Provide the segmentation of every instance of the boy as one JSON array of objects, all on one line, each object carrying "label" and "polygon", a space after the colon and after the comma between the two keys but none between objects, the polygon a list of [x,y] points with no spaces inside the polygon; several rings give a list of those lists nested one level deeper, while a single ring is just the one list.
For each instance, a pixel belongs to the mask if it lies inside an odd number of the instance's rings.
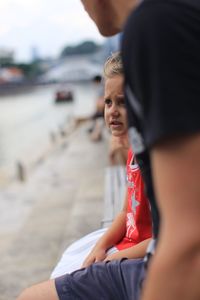
[{"label": "boy", "polygon": [[[139,169],[137,164],[132,164],[133,156],[132,151],[129,151],[129,157],[127,167],[127,172],[129,185],[123,210],[118,215],[109,229],[100,239],[92,251],[83,263],[84,267],[89,266],[88,268],[79,270],[70,274],[66,274],[53,280],[35,286],[27,290],[20,296],[18,300],[29,300],[33,299],[42,300],[92,299],[113,299],[128,300],[137,299],[139,292],[139,283],[141,278],[144,263],[142,259],[138,259],[144,256],[151,236],[151,221],[148,203],[144,193],[144,188]],[[120,54],[116,53],[109,59],[105,65],[105,121],[114,136],[123,140],[123,144],[127,144],[127,121],[123,90],[123,68]],[[116,245],[116,249],[107,255],[106,252],[112,245]],[[139,258],[129,260],[119,260],[125,257],[128,258]],[[102,263],[96,263],[103,261]],[[68,267],[66,266],[66,272]]]},{"label": "boy", "polygon": [[[83,267],[87,267],[91,264],[95,262],[105,261],[124,258],[144,258],[146,249],[152,235],[151,217],[148,200],[144,192],[144,186],[138,165],[134,160],[134,156],[130,148],[128,152],[127,169],[127,175],[128,185],[123,208],[115,218],[111,226],[106,231],[101,229],[87,235],[70,246],[64,253],[60,261],[53,272],[51,278],[55,278]],[[111,55],[106,62],[104,68],[105,90],[104,103],[105,101],[104,116],[106,125],[110,130],[112,137],[118,140],[118,144],[123,145],[122,147],[128,149],[129,145],[128,139],[127,114],[125,106],[125,100],[123,90],[123,80],[124,82],[121,54],[118,52]]]}]

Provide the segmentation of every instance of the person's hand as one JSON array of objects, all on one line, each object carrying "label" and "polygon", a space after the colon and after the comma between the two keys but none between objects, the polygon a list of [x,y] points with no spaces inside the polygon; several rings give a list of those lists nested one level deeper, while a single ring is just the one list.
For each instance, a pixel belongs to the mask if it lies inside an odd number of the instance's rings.
[{"label": "person's hand", "polygon": [[83,268],[87,267],[93,263],[103,261],[105,259],[106,255],[106,251],[107,250],[103,249],[98,248],[100,249],[95,249],[91,251],[91,253],[87,256],[82,265]]},{"label": "person's hand", "polygon": [[118,260],[122,258],[125,258],[125,256],[124,256],[120,253],[122,251],[117,252],[113,254],[108,255],[104,260],[104,262],[114,260]]}]

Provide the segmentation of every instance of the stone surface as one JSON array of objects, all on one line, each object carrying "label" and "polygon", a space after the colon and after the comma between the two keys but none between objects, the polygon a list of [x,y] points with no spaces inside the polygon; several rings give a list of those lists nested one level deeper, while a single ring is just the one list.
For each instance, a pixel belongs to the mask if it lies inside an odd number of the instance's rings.
[{"label": "stone surface", "polygon": [[8,186],[1,189],[0,196],[0,210],[1,214],[0,221],[0,300],[14,300],[20,292],[24,288],[40,281],[48,279],[52,270],[66,246],[80,237],[100,227],[100,223],[102,216],[104,185],[104,169],[107,163],[107,144],[103,141],[96,143],[90,142],[85,125],[82,125],[69,137],[64,142],[54,146],[54,148],[47,156],[32,172],[24,183],[14,182]]}]

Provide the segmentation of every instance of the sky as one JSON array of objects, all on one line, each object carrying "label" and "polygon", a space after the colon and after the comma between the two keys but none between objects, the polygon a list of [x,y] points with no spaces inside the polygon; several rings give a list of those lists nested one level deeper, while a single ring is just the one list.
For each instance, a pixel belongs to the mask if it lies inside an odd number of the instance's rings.
[{"label": "sky", "polygon": [[17,62],[27,61],[28,62],[31,58],[32,49],[36,49],[37,54],[41,57],[54,57],[58,56],[65,45],[74,45],[87,39],[93,40],[97,42],[102,42],[103,39],[83,8],[80,0],[0,0],[0,48],[11,50],[14,50],[14,57]]}]

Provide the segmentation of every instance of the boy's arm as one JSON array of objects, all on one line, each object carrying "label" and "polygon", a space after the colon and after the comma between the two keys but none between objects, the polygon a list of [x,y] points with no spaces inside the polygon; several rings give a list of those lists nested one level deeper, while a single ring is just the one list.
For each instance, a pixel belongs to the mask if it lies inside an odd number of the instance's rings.
[{"label": "boy's arm", "polygon": [[199,232],[200,226],[200,134],[193,135],[174,139],[155,146],[151,152],[151,160],[153,172],[154,186],[162,220],[159,242],[156,251],[156,253],[151,262],[142,299],[145,300],[175,300],[179,299],[184,300],[195,300],[200,299],[200,286],[199,282],[200,274],[200,236]]},{"label": "boy's arm", "polygon": [[105,260],[106,261],[119,259],[124,258],[133,259],[142,258],[144,257],[146,253],[147,247],[151,239],[150,238],[138,243],[138,244],[124,250],[122,250],[113,254],[107,256]]},{"label": "boy's arm", "polygon": [[95,262],[104,260],[106,256],[106,253],[107,249],[111,247],[117,243],[124,237],[126,229],[126,221],[127,201],[127,192],[125,196],[123,210],[117,215],[110,227],[105,233],[99,240],[91,252],[86,258],[83,264],[83,267],[86,267]]}]

